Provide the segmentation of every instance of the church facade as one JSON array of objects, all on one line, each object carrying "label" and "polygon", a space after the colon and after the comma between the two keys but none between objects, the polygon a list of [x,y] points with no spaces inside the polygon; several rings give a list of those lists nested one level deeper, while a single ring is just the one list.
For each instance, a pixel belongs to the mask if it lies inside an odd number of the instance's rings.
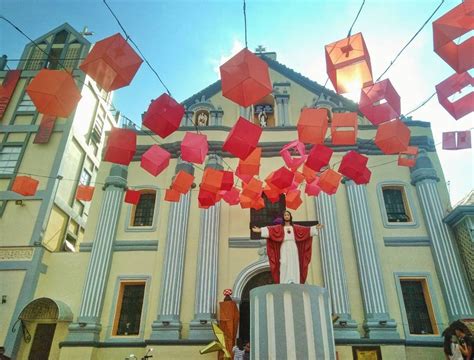
[{"label": "church facade", "polygon": [[[177,171],[185,170],[195,175],[195,183],[199,184],[205,167],[237,169],[238,159],[222,151],[222,144],[239,115],[263,127],[259,145],[262,149],[260,179],[284,164],[279,152],[282,146],[297,138],[296,124],[302,108],[323,107],[330,113],[356,111],[358,106],[278,62],[274,53],[260,53],[261,58],[268,63],[274,90],[272,94],[250,108],[241,108],[222,96],[219,80],[183,102],[187,110],[179,130],[159,143],[173,155],[169,167],[156,178],[140,168],[141,155],[157,141],[146,129],[138,130],[137,152],[129,167],[102,162],[96,178],[96,189],[90,206],[86,231],[74,252],[49,251],[41,260],[31,300],[9,314],[8,325],[21,320],[16,333],[3,335],[7,356],[26,360],[37,342],[48,338],[52,359],[101,359],[142,357],[151,347],[155,357],[166,359],[206,359],[216,355],[199,355],[199,349],[213,340],[211,325],[217,318],[219,302],[225,289],[230,289],[240,309],[239,338],[250,339],[249,290],[272,282],[264,240],[251,238],[250,224],[273,215],[276,208],[267,203],[268,213],[232,206],[222,201],[207,209],[199,209],[196,187],[177,202],[164,201],[164,194]],[[347,151],[355,150],[367,156],[372,178],[368,185],[357,185],[352,181],[344,179],[335,195],[304,196],[302,205],[292,213],[297,222],[321,222],[325,226],[313,241],[313,252],[306,282],[328,289],[334,318],[333,328],[339,360],[366,357],[389,359],[443,359],[441,333],[452,320],[472,317],[474,309],[452,229],[443,221],[449,207],[449,197],[434,143],[429,122],[403,119],[411,131],[411,144],[420,148],[416,166],[410,168],[397,165],[397,155],[384,155],[373,142],[376,128],[359,115],[358,141],[354,146],[332,146],[329,135],[325,143],[335,151],[330,164],[338,163]],[[208,136],[209,156],[201,167],[180,160],[180,142],[186,132],[198,130]],[[140,203],[133,205],[123,202],[126,188],[141,191]],[[48,332],[37,333],[40,324],[54,324]],[[275,322],[282,321],[282,314],[275,314]]]}]

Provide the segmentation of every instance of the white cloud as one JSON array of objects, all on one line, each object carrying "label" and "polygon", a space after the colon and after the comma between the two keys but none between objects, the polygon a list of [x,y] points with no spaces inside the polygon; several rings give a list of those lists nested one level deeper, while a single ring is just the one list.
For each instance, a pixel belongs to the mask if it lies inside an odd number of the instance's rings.
[{"label": "white cloud", "polygon": [[234,39],[232,46],[230,50],[220,54],[219,58],[212,58],[209,60],[210,64],[213,66],[213,70],[220,78],[220,72],[219,67],[235,55],[244,48],[244,47],[243,43],[239,40],[238,39]]}]

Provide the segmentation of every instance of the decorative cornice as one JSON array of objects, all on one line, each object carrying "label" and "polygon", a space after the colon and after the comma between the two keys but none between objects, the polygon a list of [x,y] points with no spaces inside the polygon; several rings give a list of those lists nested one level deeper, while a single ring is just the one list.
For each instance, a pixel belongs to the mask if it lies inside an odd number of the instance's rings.
[{"label": "decorative cornice", "polygon": [[411,183],[412,185],[416,185],[419,181],[430,179],[437,182],[440,180],[434,168],[421,168],[414,170],[411,174]]},{"label": "decorative cornice", "polygon": [[[158,248],[158,241],[150,240],[118,240],[114,242],[113,251],[117,252],[122,251],[156,251]],[[86,243],[81,243],[79,252],[91,252],[93,244],[91,241]]]},{"label": "decorative cornice", "polygon": [[265,246],[266,241],[264,240],[252,240],[249,238],[243,237],[245,238],[229,238],[228,240],[229,248],[259,248],[263,246]]},{"label": "decorative cornice", "polygon": [[474,216],[474,205],[462,205],[458,206],[446,216],[443,220],[446,223],[451,226],[455,225],[457,223],[461,220],[466,216]]},{"label": "decorative cornice", "polygon": [[112,186],[125,189],[127,186],[128,168],[124,166],[113,164],[111,168],[109,176],[106,179],[104,187],[104,191],[108,186]]},{"label": "decorative cornice", "polygon": [[429,246],[431,245],[431,241],[429,237],[383,237],[384,242],[385,246],[399,247],[400,246]]}]

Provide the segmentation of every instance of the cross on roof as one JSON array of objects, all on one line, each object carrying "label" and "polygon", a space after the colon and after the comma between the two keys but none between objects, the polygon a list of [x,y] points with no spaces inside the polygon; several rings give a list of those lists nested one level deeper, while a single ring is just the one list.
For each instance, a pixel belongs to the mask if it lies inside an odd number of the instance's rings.
[{"label": "cross on roof", "polygon": [[266,47],[265,49],[262,45],[258,45],[258,46],[255,50],[256,52],[261,53],[265,52],[266,51]]}]

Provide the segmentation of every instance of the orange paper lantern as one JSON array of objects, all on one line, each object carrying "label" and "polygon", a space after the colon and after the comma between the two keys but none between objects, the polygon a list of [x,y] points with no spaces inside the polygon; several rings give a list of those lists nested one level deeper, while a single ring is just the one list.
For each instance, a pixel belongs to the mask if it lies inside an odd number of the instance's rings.
[{"label": "orange paper lantern", "polygon": [[171,202],[179,202],[181,194],[181,193],[171,188],[170,189],[166,189],[164,200]]},{"label": "orange paper lantern", "polygon": [[248,183],[253,177],[253,175],[243,174],[241,172],[239,166],[236,168],[235,175],[245,183]]},{"label": "orange paper lantern", "polygon": [[280,191],[277,189],[267,185],[265,187],[263,191],[268,200],[272,203],[279,201],[280,197]]},{"label": "orange paper lantern", "polygon": [[159,97],[151,102],[148,109],[143,118],[143,125],[159,136],[165,138],[177,130],[180,125],[185,112],[184,106],[180,104],[166,93],[164,93]]},{"label": "orange paper lantern", "polygon": [[105,161],[128,166],[133,159],[136,151],[136,142],[137,136],[135,131],[130,129],[112,128],[109,134],[105,148],[104,162]]},{"label": "orange paper lantern", "polygon": [[310,196],[318,196],[322,189],[319,185],[319,178],[317,177],[311,182],[307,182],[305,189],[305,193]]},{"label": "orange paper lantern", "polygon": [[95,188],[95,187],[92,186],[80,185],[77,187],[76,196],[76,200],[78,200],[86,202],[93,200],[92,199]]},{"label": "orange paper lantern", "polygon": [[262,150],[262,148],[258,147],[252,151],[252,153],[244,160],[240,159],[238,167],[239,167],[239,173],[243,175],[248,175],[252,176],[260,174],[259,173],[260,165]]},{"label": "orange paper lantern", "polygon": [[309,154],[306,162],[306,166],[313,170],[317,172],[322,168],[328,165],[333,154],[333,150],[326,146],[318,144],[318,145],[313,146]]},{"label": "orange paper lantern", "polygon": [[12,186],[11,191],[15,192],[24,196],[34,196],[36,193],[39,182],[31,177],[27,176],[16,176]]},{"label": "orange paper lantern", "polygon": [[474,68],[474,37],[472,36],[460,44],[456,44],[455,40],[474,29],[474,1],[470,0],[466,0],[461,3],[433,22],[433,29],[434,51],[459,74]]},{"label": "orange paper lantern", "polygon": [[364,39],[360,32],[347,38],[342,39],[325,46],[326,63],[327,73],[337,93],[340,94],[351,92],[372,84],[373,80],[370,58]]},{"label": "orange paper lantern", "polygon": [[238,53],[220,67],[222,94],[223,96],[244,107],[247,107],[255,103],[259,100],[270,94],[273,90],[269,75],[268,64],[245,48]]},{"label": "orange paper lantern", "polygon": [[294,210],[298,209],[301,204],[302,204],[302,200],[300,196],[301,194],[300,190],[292,190],[287,193],[286,198],[286,207]]},{"label": "orange paper lantern", "polygon": [[346,113],[333,113],[331,125],[331,140],[333,145],[352,145],[356,144],[357,138],[358,122],[357,113],[353,112],[348,112]]},{"label": "orange paper lantern", "polygon": [[254,200],[251,206],[252,208],[256,210],[261,210],[259,209],[265,208],[265,202],[263,198],[262,197],[258,197],[258,198]]},{"label": "orange paper lantern", "polygon": [[80,66],[80,69],[95,80],[102,88],[108,92],[129,85],[143,61],[122,36],[118,33],[114,35],[97,42],[94,46],[91,51]]},{"label": "orange paper lantern", "polygon": [[399,153],[398,161],[398,165],[400,166],[413,167],[416,163],[417,156],[418,152],[418,147],[416,146],[408,146],[406,150]]},{"label": "orange paper lantern", "polygon": [[254,124],[240,116],[228,135],[223,145],[223,150],[228,152],[237,157],[244,160],[252,153],[257,146],[259,140],[262,132],[262,128]]},{"label": "orange paper lantern", "polygon": [[251,208],[255,200],[242,194],[240,194],[240,205],[242,209]]},{"label": "orange paper lantern", "polygon": [[59,70],[55,70],[41,69],[26,88],[26,90],[39,113],[56,117],[68,117],[75,108],[81,97],[80,93],[71,74],[65,71]]},{"label": "orange paper lantern", "polygon": [[406,150],[408,146],[410,138],[410,130],[401,120],[397,119],[392,121],[383,123],[378,127],[374,143],[381,149],[384,154],[395,154]]},{"label": "orange paper lantern", "polygon": [[207,135],[203,134],[196,134],[187,131],[181,143],[181,158],[186,161],[199,164],[203,163],[208,152],[208,148]]},{"label": "orange paper lantern", "polygon": [[243,195],[250,198],[254,200],[261,196],[263,185],[262,181],[252,178],[249,182],[249,183],[244,185],[242,189],[242,195]]},{"label": "orange paper lantern", "polygon": [[189,191],[192,185],[194,180],[194,176],[183,170],[180,170],[175,176],[171,186],[171,188],[175,190],[180,193],[185,194]]},{"label": "orange paper lantern", "polygon": [[470,92],[453,102],[448,99],[454,94],[461,91],[464,88],[468,86],[474,86],[474,78],[467,72],[459,74],[454,74],[443,81],[436,86],[437,96],[440,104],[457,120],[474,111],[474,92]]},{"label": "orange paper lantern", "polygon": [[280,154],[284,161],[287,167],[292,169],[296,169],[306,161],[305,144],[297,140],[296,140],[287,144],[281,149]]},{"label": "orange paper lantern", "polygon": [[294,183],[298,184],[298,185],[302,183],[305,179],[305,176],[300,172],[299,171],[295,171],[294,173],[295,175],[294,179]]},{"label": "orange paper lantern", "polygon": [[171,155],[170,153],[154,143],[142,156],[141,161],[141,167],[154,176],[158,175],[164,170],[168,167],[170,161]]},{"label": "orange paper lantern", "polygon": [[222,182],[223,178],[223,173],[210,167],[206,167],[208,168],[205,168],[200,187],[204,190],[217,194],[221,189]]},{"label": "orange paper lantern", "polygon": [[359,109],[372,124],[377,126],[382,123],[399,117],[401,112],[400,97],[394,88],[389,79],[385,79],[381,81],[369,86],[362,88],[360,98]]},{"label": "orange paper lantern", "polygon": [[125,202],[131,204],[136,205],[138,204],[140,199],[141,193],[140,191],[128,189],[126,192],[125,198],[124,200]]},{"label": "orange paper lantern", "polygon": [[316,178],[316,171],[315,171],[310,168],[305,164],[303,167],[303,176],[304,176],[307,183],[309,183],[313,182]]},{"label": "orange paper lantern", "polygon": [[319,179],[319,183],[318,184],[322,191],[323,191],[329,195],[332,195],[336,193],[342,178],[342,175],[335,171],[331,169],[326,169],[321,175]]},{"label": "orange paper lantern", "polygon": [[353,150],[351,150],[344,155],[340,164],[338,171],[343,175],[353,180],[361,176],[364,172],[364,170],[368,161],[368,157],[360,154]]},{"label": "orange paper lantern", "polygon": [[328,111],[325,109],[320,109],[306,108],[301,111],[297,126],[298,136],[299,141],[305,143],[316,144],[320,144],[324,143],[328,127]]}]

